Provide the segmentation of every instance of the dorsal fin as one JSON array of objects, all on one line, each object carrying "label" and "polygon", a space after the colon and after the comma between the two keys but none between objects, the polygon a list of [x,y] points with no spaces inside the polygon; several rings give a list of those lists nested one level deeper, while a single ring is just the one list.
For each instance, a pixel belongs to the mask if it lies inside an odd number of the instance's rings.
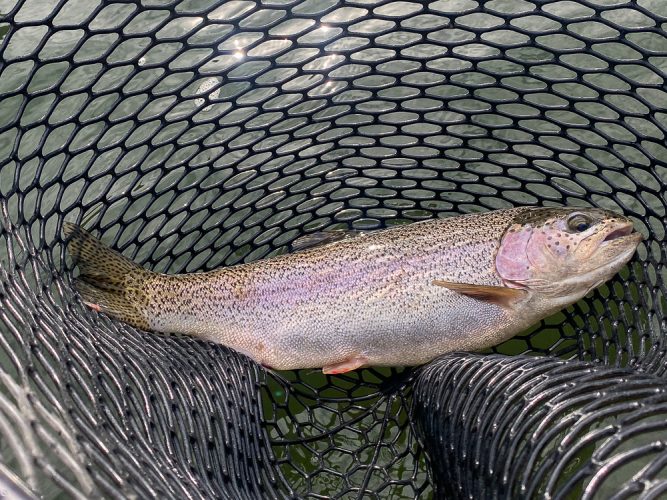
[{"label": "dorsal fin", "polygon": [[310,249],[328,244],[369,234],[369,231],[351,230],[335,230],[328,230],[315,232],[301,236],[293,241],[290,248],[292,252],[299,252],[308,249]]}]

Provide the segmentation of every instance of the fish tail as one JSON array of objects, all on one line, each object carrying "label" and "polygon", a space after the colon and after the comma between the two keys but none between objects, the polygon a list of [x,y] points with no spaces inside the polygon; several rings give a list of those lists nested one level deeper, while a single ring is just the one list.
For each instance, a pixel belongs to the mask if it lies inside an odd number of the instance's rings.
[{"label": "fish tail", "polygon": [[102,244],[99,240],[77,225],[65,221],[63,231],[67,241],[67,248],[80,272],[73,284],[86,304],[93,309],[106,314],[141,329],[149,329],[150,325],[144,313],[149,299],[145,285],[146,281],[153,273],[144,269],[119,253]]}]

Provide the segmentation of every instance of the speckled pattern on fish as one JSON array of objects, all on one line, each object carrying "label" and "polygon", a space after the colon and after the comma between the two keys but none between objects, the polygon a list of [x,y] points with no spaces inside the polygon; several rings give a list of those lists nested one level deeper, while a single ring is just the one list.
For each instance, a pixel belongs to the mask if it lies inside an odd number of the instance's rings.
[{"label": "speckled pattern on fish", "polygon": [[[87,304],[135,326],[160,332],[180,332],[232,347],[266,366],[278,369],[324,367],[327,373],[338,373],[362,366],[380,365],[397,366],[422,364],[443,353],[459,350],[479,350],[500,342],[576,300],[614,274],[632,255],[641,238],[624,217],[596,209],[539,209],[523,207],[506,210],[424,221],[379,231],[269,259],[208,272],[169,276],[146,271],[106,248],[82,230],[69,225],[70,250],[82,262],[78,287]],[[448,287],[448,283],[508,290],[515,301],[505,305]],[[573,214],[581,220],[591,222],[584,232],[571,229]],[[562,240],[565,251],[555,250]]]}]

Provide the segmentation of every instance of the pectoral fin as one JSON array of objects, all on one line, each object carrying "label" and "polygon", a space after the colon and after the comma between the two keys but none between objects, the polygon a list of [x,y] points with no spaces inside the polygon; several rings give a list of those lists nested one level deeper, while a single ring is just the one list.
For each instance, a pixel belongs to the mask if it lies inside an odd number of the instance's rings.
[{"label": "pectoral fin", "polygon": [[479,285],[463,283],[455,283],[442,280],[434,280],[432,284],[447,288],[451,290],[475,299],[495,304],[507,308],[512,308],[515,303],[525,297],[526,291],[519,289],[500,286]]}]

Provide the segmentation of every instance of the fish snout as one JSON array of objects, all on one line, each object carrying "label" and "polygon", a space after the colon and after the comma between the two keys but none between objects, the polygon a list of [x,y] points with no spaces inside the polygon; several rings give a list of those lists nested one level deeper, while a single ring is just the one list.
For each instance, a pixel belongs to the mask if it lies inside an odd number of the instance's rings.
[{"label": "fish snout", "polygon": [[601,241],[601,245],[607,244],[611,242],[618,242],[625,239],[629,242],[636,242],[636,245],[644,239],[644,237],[640,232],[636,231],[632,222],[628,220],[616,222],[610,225]]}]

